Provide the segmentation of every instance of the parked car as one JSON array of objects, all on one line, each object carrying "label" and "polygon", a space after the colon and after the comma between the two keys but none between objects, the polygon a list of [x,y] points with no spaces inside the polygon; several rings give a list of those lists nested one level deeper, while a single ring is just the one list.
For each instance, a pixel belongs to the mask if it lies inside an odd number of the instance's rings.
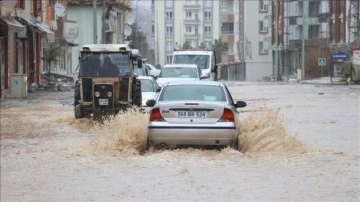
[{"label": "parked car", "polygon": [[183,145],[192,145],[203,146],[207,145],[224,146],[230,146],[237,150],[238,146],[238,115],[237,108],[245,107],[246,103],[242,101],[233,102],[232,96],[224,83],[215,81],[176,81],[166,83],[162,88],[156,100],[148,100],[146,104],[150,107],[153,107],[150,112],[150,116],[148,126],[147,148],[155,147],[162,146],[160,147],[171,148]]},{"label": "parked car", "polygon": [[138,76],[137,79],[139,79],[141,83],[142,97],[142,107],[147,107],[146,104],[146,102],[147,100],[156,99],[158,94],[157,90],[159,89],[159,86],[156,81],[154,77],[148,76]]},{"label": "parked car", "polygon": [[161,70],[156,68],[156,67],[151,64],[147,63],[145,63],[145,66],[148,72],[148,76],[152,76],[156,78],[158,77],[161,71]]},{"label": "parked car", "polygon": [[201,79],[201,71],[196,64],[167,64],[165,65],[164,65],[157,79],[158,85],[162,86],[167,82],[171,81],[192,80],[192,81]]}]

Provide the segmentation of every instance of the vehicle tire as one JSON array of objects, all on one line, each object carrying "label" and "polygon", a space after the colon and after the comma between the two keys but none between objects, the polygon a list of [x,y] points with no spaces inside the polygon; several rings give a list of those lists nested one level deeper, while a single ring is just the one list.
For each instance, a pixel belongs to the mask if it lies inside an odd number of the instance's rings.
[{"label": "vehicle tire", "polygon": [[146,147],[146,151],[148,151],[153,152],[154,150],[154,146],[149,139],[150,138],[147,138]]},{"label": "vehicle tire", "polygon": [[141,107],[142,105],[142,98],[141,85],[141,81],[137,79],[135,79],[133,83],[132,90],[132,104],[138,107]]},{"label": "vehicle tire", "polygon": [[238,136],[237,136],[233,146],[232,148],[235,150],[238,150],[238,152],[240,148],[239,145],[239,141]]},{"label": "vehicle tire", "polygon": [[83,118],[84,117],[84,113],[82,111],[81,106],[82,105],[78,104],[76,105],[75,106],[75,118]]},{"label": "vehicle tire", "polygon": [[75,106],[79,104],[80,96],[80,86],[79,81],[76,81],[74,91],[74,106]]}]

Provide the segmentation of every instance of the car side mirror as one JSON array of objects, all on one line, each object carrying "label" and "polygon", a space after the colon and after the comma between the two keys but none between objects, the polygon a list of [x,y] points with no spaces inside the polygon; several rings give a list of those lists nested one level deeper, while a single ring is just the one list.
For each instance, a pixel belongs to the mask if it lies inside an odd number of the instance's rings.
[{"label": "car side mirror", "polygon": [[158,94],[161,90],[161,86],[158,86],[156,90],[156,91]]},{"label": "car side mirror", "polygon": [[247,106],[246,102],[242,101],[237,101],[235,105],[236,108],[242,108]]},{"label": "car side mirror", "polygon": [[147,100],[146,102],[146,106],[151,107],[153,107],[155,105],[156,101],[157,100],[150,99],[152,100]]}]

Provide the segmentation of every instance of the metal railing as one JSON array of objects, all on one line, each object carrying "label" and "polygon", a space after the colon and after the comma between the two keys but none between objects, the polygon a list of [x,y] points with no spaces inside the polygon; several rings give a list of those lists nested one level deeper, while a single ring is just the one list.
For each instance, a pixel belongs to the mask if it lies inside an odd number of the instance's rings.
[{"label": "metal railing", "polygon": [[242,67],[242,63],[240,62],[234,62],[232,63],[219,63],[218,66],[218,80],[231,81],[244,81],[245,79],[245,64],[244,62],[244,67]]}]

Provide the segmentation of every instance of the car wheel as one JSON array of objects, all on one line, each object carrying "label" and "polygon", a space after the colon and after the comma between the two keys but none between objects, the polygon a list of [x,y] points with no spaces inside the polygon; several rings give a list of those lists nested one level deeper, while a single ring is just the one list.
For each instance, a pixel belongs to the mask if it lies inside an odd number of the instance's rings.
[{"label": "car wheel", "polygon": [[75,106],[79,104],[80,96],[80,86],[78,81],[76,81],[74,92],[74,104]]},{"label": "car wheel", "polygon": [[234,144],[232,148],[235,150],[239,150],[240,149],[239,145],[239,142],[238,135],[235,140]]},{"label": "car wheel", "polygon": [[150,151],[153,152],[154,150],[154,146],[149,139],[150,138],[147,138],[146,147],[146,151]]},{"label": "car wheel", "polygon": [[84,116],[83,111],[82,113],[81,105],[80,104],[76,104],[75,107],[75,118],[83,118]]},{"label": "car wheel", "polygon": [[136,105],[137,107],[141,107],[142,103],[142,98],[141,85],[141,81],[137,79],[136,79],[134,83],[133,81],[132,92],[132,99],[133,105]]}]

